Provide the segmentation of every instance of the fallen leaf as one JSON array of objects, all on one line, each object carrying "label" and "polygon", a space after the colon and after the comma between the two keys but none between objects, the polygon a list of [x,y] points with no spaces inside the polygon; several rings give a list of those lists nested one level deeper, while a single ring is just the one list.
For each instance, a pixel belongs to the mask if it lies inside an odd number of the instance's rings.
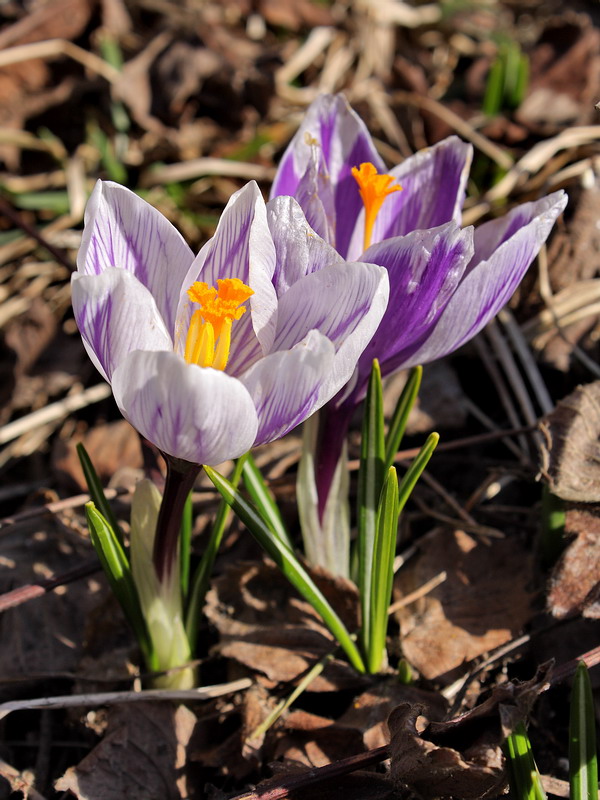
[{"label": "fallen leaf", "polygon": [[579,613],[592,618],[598,618],[598,592],[600,588],[600,507],[594,505],[586,507],[568,507],[565,517],[565,536],[575,534],[575,539],[569,545],[554,568],[551,579],[547,602],[551,614],[560,619]]},{"label": "fallen leaf", "polygon": [[57,319],[48,306],[41,298],[37,297],[32,302],[28,310],[11,321],[6,328],[5,341],[8,346],[13,349],[17,357],[16,369],[18,373],[23,373],[28,371],[55,336],[57,329]]},{"label": "fallen leaf", "polygon": [[108,726],[105,738],[76,766],[71,768],[54,784],[57,791],[71,792],[80,800],[121,800],[125,797],[142,797],[146,800],[176,800],[189,797],[185,770],[187,751],[196,721],[196,716],[184,706],[173,707],[170,703],[141,702],[111,708],[108,718]]},{"label": "fallen leaf", "polygon": [[[82,652],[85,624],[89,613],[98,604],[100,585],[95,575],[57,588],[31,601],[5,611],[0,617],[0,637],[3,643],[0,653],[0,673],[4,679],[34,680],[62,672],[74,672]],[[71,532],[54,517],[45,517],[29,522],[20,523],[2,531],[2,556],[0,560],[0,594],[28,584],[38,583],[42,579],[56,577],[80,565],[91,558],[92,548],[90,543]]]},{"label": "fallen leaf", "polygon": [[[31,116],[40,114],[49,107],[65,101],[72,92],[72,81],[68,79],[55,86],[46,88],[50,81],[51,71],[43,59],[29,59],[23,62],[8,65],[0,69],[0,123],[3,128],[22,129],[26,120]],[[91,17],[94,0],[52,0],[52,2],[37,2],[32,5],[28,14],[0,32],[0,49],[58,38],[74,39],[82,32]],[[0,157],[12,168],[17,168],[20,151],[12,145],[4,144],[0,148]]]},{"label": "fallen leaf", "polygon": [[[205,613],[219,631],[221,638],[218,648],[223,655],[235,659],[265,676],[272,684],[296,681],[321,658],[335,649],[335,644],[329,632],[318,615],[307,602],[299,598],[289,583],[273,563],[244,563],[228,566],[223,575],[216,579],[207,595]],[[348,581],[331,576],[320,570],[309,570],[313,578],[351,632],[358,627],[358,596],[356,588]],[[310,691],[327,691],[361,685],[364,681],[347,662],[335,658],[310,685]]]},{"label": "fallen leaf", "polygon": [[594,26],[589,16],[568,11],[548,21],[530,57],[530,78],[527,96],[515,114],[517,120],[536,132],[549,134],[566,125],[590,124],[594,118],[593,105],[597,98],[597,89],[600,76],[600,32]]},{"label": "fallen leaf", "polygon": [[547,687],[549,664],[539,669],[535,677],[527,682],[508,682],[495,688],[489,698],[480,705],[450,721],[427,723],[422,717],[423,707],[418,705],[402,704],[393,711],[389,718],[391,762],[390,777],[399,791],[408,788],[423,798],[453,797],[463,800],[480,800],[499,796],[506,784],[502,744],[517,722],[526,721],[537,696]]},{"label": "fallen leaf", "polygon": [[397,600],[417,589],[445,570],[448,578],[425,596],[396,612],[400,624],[402,649],[406,658],[426,678],[449,682],[456,677],[455,670],[478,656],[503,644],[519,633],[531,616],[530,595],[526,588],[530,576],[530,556],[512,539],[494,539],[488,545],[462,531],[438,530],[424,540],[418,557],[401,569],[396,576],[393,596]]},{"label": "fallen leaf", "polygon": [[552,493],[566,500],[591,503],[600,501],[600,380],[587,385],[580,386],[571,394],[558,403],[554,411],[545,417],[540,426],[545,439],[542,449],[542,472],[548,483]]},{"label": "fallen leaf", "polygon": [[446,712],[446,703],[440,694],[401,684],[395,678],[378,682],[353,700],[350,706],[338,719],[334,720],[301,710],[292,711],[279,727],[280,738],[273,753],[276,758],[316,767],[365,751],[386,745],[390,739],[386,720],[394,707],[402,703],[420,704],[425,710],[429,719],[441,720]]},{"label": "fallen leaf", "polygon": [[76,450],[77,443],[82,442],[103,484],[107,484],[116,472],[124,467],[136,469],[141,468],[143,464],[141,445],[139,436],[129,423],[124,420],[105,424],[97,424],[82,436],[71,436],[67,439],[57,438],[53,446],[52,457],[53,469],[65,479],[71,488],[75,485],[79,491],[87,491],[87,486]]}]

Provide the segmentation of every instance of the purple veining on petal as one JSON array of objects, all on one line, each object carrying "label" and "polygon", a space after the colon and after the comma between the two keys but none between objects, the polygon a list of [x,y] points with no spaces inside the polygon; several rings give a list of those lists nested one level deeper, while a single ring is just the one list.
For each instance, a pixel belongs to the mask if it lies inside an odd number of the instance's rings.
[{"label": "purple veining on petal", "polygon": [[387,310],[376,332],[359,360],[359,377],[353,391],[355,398],[359,400],[364,392],[374,358],[378,358],[384,375],[389,374],[399,368],[411,353],[415,351],[433,327],[459,283],[473,252],[472,229],[461,230],[452,222],[438,228],[427,231],[416,231],[403,237],[397,237],[372,246],[363,256],[364,260],[386,266],[390,280],[390,297]]},{"label": "purple veining on petal", "polygon": [[270,196],[275,197],[279,195],[294,195],[300,178],[295,169],[293,154],[290,150],[282,159],[278,167],[276,176],[273,183]]},{"label": "purple veining on petal", "polygon": [[321,399],[321,385],[332,368],[335,352],[333,344],[318,331],[312,330],[305,339],[292,349],[271,353],[248,370],[240,379],[251,395],[258,415],[259,426],[255,444],[262,444],[281,437],[299,424],[318,408],[318,403],[327,401],[328,397]]},{"label": "purple veining on petal", "polygon": [[303,210],[309,224],[318,235],[329,243],[335,243],[336,215],[331,181],[321,148],[317,146],[312,146],[309,164],[295,191],[295,198]]},{"label": "purple veining on petal", "polygon": [[455,137],[450,137],[433,147],[418,153],[389,172],[403,188],[386,199],[375,223],[372,239],[373,243],[421,229],[436,227],[452,220],[459,222],[472,151],[471,147]]},{"label": "purple veining on petal", "polygon": [[381,271],[374,268],[362,269],[359,265],[340,262],[308,275],[296,282],[280,300],[274,348],[278,350],[288,350],[304,339],[311,330],[319,330],[338,348],[353,331],[369,310],[375,294],[380,289]]},{"label": "purple veining on petal", "polygon": [[111,182],[98,182],[89,202],[80,252],[78,256],[78,272],[85,274],[99,274],[111,267],[122,269],[133,274],[152,293],[171,336],[174,331],[175,319],[181,284],[188,269],[193,260],[193,254],[177,231],[159,212],[129,190]]},{"label": "purple veining on petal", "polygon": [[172,349],[172,342],[159,313],[154,299],[145,286],[130,273],[114,268],[109,268],[99,275],[86,275],[76,272],[72,278],[72,299],[75,318],[87,349],[96,365],[109,382],[115,368],[133,349],[149,350]]},{"label": "purple veining on petal", "polygon": [[113,388],[116,401],[125,417],[147,438],[168,455],[195,463],[216,464],[243,454],[252,446],[257,429],[257,420],[253,403],[247,391],[239,381],[219,371],[187,364],[174,352],[151,352],[135,351],[116,369],[113,378]]},{"label": "purple veining on petal", "polygon": [[489,259],[475,263],[477,250],[460,283],[437,322],[418,349],[411,354],[404,366],[428,362],[452,352],[473,337],[508,301],[548,235],[556,219],[566,206],[567,198],[563,192],[557,192],[534,203],[529,203],[513,211],[509,216],[486,224],[483,239],[486,243],[502,241],[503,232],[514,229],[514,220],[518,219],[526,223],[490,255]]}]

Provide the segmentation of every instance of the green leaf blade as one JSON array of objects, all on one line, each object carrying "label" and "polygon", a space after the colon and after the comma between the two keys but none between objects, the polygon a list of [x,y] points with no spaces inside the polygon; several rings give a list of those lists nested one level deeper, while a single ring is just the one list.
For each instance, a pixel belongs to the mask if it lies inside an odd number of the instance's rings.
[{"label": "green leaf blade", "polygon": [[581,660],[576,670],[573,686],[571,701],[569,733],[570,799],[575,800],[597,800],[598,794],[598,769],[596,745],[595,718],[595,711],[590,679],[585,663]]},{"label": "green leaf blade", "polygon": [[293,550],[290,537],[285,526],[279,509],[254,459],[251,454],[247,454],[243,469],[243,477],[246,488],[257,510],[264,521],[278,538],[291,549]]},{"label": "green leaf blade", "polygon": [[370,635],[367,654],[368,671],[373,674],[380,671],[384,655],[388,620],[388,610],[392,591],[394,558],[395,554],[399,511],[398,494],[398,481],[396,471],[392,466],[388,471],[378,507],[371,590],[371,609],[370,614],[371,622]]},{"label": "green leaf blade", "polygon": [[385,441],[385,471],[392,466],[406,429],[409,415],[417,398],[421,383],[423,370],[421,366],[416,366],[411,369],[406,383],[396,405]]},{"label": "green leaf blade", "polygon": [[359,673],[366,672],[362,657],[344,624],[292,552],[266,524],[254,506],[245,500],[224,477],[209,467],[204,466],[206,473],[217,489],[236,514],[294,587],[320,615],[331,632],[345,652],[350,662]]},{"label": "green leaf blade", "polygon": [[92,462],[82,442],[75,445],[84,475],[90,496],[96,508],[104,518],[115,534],[122,547],[123,544],[123,534],[112,508],[106,498],[102,484],[96,472]]},{"label": "green leaf blade", "polygon": [[360,635],[363,652],[367,654],[371,635],[371,588],[373,565],[373,556],[376,537],[377,511],[384,478],[385,450],[384,425],[381,373],[378,361],[374,360],[365,401],[361,445],[360,466],[358,480],[358,585],[361,599],[362,623]]},{"label": "green leaf blade", "polygon": [[146,624],[142,612],[130,565],[122,546],[110,524],[96,508],[93,502],[88,502],[85,507],[87,520],[91,539],[112,589],[119,602],[128,621],[132,628],[149,666],[153,664],[152,648]]}]

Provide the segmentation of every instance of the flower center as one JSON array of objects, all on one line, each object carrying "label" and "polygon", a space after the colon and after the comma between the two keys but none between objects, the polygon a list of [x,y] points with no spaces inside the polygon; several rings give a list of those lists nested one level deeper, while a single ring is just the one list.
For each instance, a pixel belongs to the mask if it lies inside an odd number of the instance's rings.
[{"label": "flower center", "polygon": [[246,307],[239,305],[255,293],[238,278],[217,280],[218,289],[198,280],[186,291],[191,301],[200,305],[192,314],[186,340],[184,357],[188,363],[220,370],[224,370],[228,362],[231,340],[232,324],[234,320],[239,320],[246,311]]},{"label": "flower center", "polygon": [[365,209],[364,251],[370,246],[374,223],[386,197],[391,194],[402,189],[400,185],[389,185],[396,179],[391,175],[378,173],[376,168],[371,162],[361,163],[360,168],[352,167],[352,174],[358,184],[359,190]]}]

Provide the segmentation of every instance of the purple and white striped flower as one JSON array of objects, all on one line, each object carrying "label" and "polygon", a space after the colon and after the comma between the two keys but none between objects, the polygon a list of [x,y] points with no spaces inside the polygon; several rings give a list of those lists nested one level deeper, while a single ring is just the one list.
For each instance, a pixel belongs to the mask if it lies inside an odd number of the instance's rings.
[{"label": "purple and white striped flower", "polygon": [[506,215],[476,228],[460,228],[461,212],[473,147],[453,136],[409,158],[388,173],[364,124],[342,95],[322,95],[310,107],[283,157],[272,188],[272,198],[282,194],[296,196],[311,226],[345,258],[385,266],[390,278],[390,301],[372,341],[363,352],[351,381],[322,411],[323,422],[315,464],[319,519],[324,519],[329,492],[354,406],[363,398],[374,357],[379,360],[383,376],[414,365],[427,363],[451,353],[478,333],[508,301],[567,203],[564,191],[518,207]]},{"label": "purple and white striped flower", "polygon": [[86,209],[84,234],[72,286],[74,315],[90,358],[111,386],[121,412],[137,430],[170,457],[193,463],[214,465],[284,435],[329,400],[349,379],[361,354],[381,320],[388,300],[388,278],[384,268],[364,262],[349,264],[311,229],[295,200],[281,196],[266,205],[255,182],[249,183],[230,199],[214,235],[196,257],[173,226],[159,212],[126,188],[110,182],[98,182]]}]

